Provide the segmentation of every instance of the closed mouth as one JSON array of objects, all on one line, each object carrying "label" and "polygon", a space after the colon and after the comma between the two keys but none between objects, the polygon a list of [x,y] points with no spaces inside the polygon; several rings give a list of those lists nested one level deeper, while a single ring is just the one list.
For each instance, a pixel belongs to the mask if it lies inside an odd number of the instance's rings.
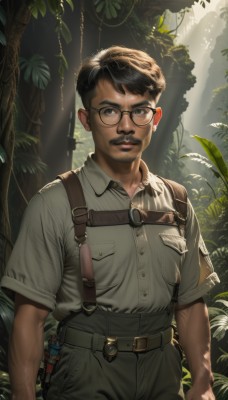
[{"label": "closed mouth", "polygon": [[110,143],[114,145],[128,144],[129,146],[129,144],[134,145],[140,144],[141,142],[140,140],[135,138],[131,136],[123,136],[125,137],[121,137],[110,140]]}]

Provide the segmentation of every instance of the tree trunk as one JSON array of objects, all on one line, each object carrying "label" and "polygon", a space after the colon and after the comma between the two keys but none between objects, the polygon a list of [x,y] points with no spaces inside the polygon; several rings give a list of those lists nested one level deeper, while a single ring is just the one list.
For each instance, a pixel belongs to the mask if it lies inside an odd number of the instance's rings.
[{"label": "tree trunk", "polygon": [[21,38],[30,19],[31,15],[26,1],[8,1],[3,0],[0,5],[5,9],[6,16],[5,35],[7,44],[0,49],[0,58],[1,62],[0,67],[0,143],[6,154],[6,158],[5,162],[0,162],[0,277],[2,276],[5,266],[11,252],[12,247],[11,240],[11,233],[8,204],[8,196],[11,173],[13,162],[14,140],[14,126],[13,122],[14,112],[14,103],[19,75],[19,71],[18,62]]}]

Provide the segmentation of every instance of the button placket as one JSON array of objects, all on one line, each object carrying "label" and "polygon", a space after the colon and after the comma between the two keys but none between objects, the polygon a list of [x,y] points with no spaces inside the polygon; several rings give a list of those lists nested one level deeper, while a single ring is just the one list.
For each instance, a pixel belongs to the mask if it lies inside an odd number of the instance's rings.
[{"label": "button placket", "polygon": [[141,302],[145,304],[145,301],[148,301],[149,287],[149,283],[147,279],[146,280],[147,274],[148,263],[147,260],[147,252],[146,247],[147,241],[146,239],[145,228],[142,226],[138,228],[134,228],[136,229],[135,233],[136,239],[136,245],[138,256],[138,273],[137,271],[139,290],[139,302]]}]

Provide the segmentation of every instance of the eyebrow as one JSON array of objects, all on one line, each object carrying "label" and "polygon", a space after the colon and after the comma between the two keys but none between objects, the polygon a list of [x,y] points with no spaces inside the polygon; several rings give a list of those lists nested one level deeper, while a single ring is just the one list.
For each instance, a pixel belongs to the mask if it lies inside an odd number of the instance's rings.
[{"label": "eyebrow", "polygon": [[[106,99],[102,101],[98,104],[101,105],[109,105],[117,108],[121,108],[121,105],[117,103],[116,103]],[[151,103],[147,100],[143,100],[143,101],[136,103],[130,106],[132,107],[130,108],[134,108],[143,106],[147,106],[151,107]]]}]

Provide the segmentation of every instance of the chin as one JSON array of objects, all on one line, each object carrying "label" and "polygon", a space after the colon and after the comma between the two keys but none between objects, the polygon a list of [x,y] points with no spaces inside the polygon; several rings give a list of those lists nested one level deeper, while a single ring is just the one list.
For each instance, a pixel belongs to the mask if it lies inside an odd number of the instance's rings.
[{"label": "chin", "polygon": [[120,157],[113,158],[116,159],[114,160],[118,162],[129,163],[133,162],[137,159],[140,158],[140,155],[135,155],[125,154],[127,155],[123,155]]}]

